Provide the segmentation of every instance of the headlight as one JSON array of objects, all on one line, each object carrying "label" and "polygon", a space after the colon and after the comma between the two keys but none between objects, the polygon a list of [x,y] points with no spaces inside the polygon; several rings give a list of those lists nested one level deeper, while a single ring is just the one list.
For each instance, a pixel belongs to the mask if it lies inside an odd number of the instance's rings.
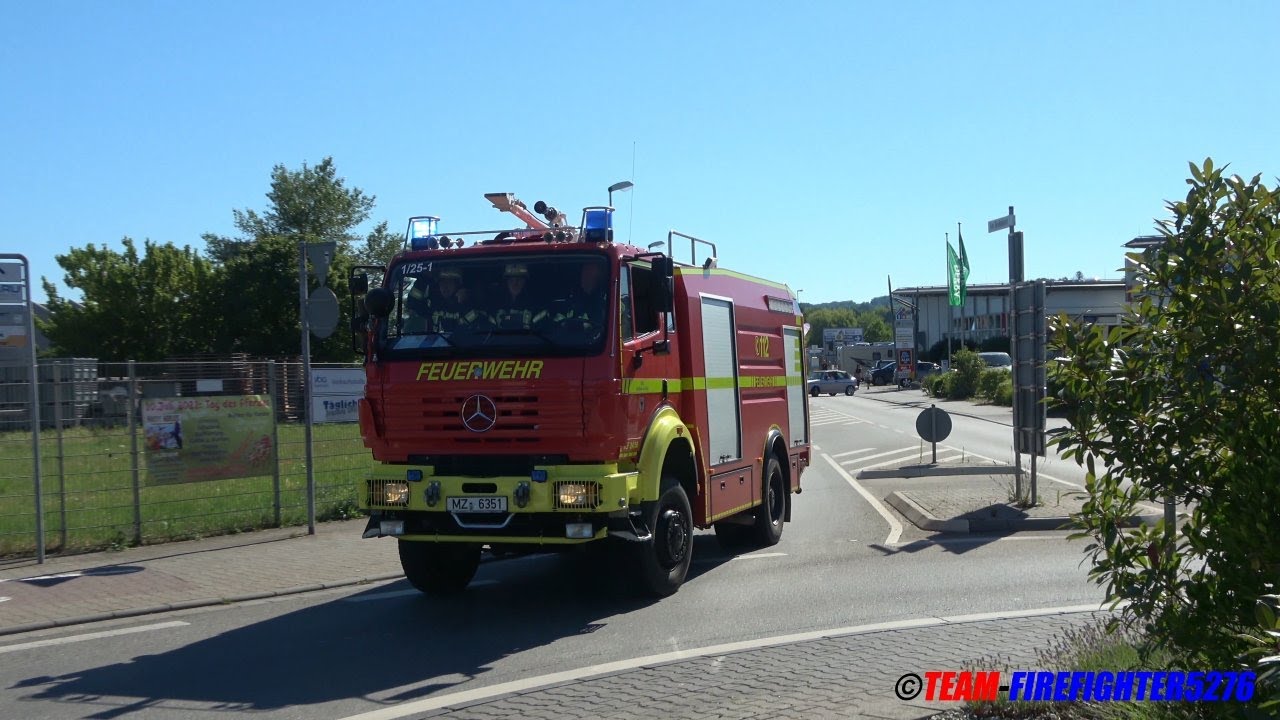
[{"label": "headlight", "polygon": [[585,508],[593,508],[599,504],[599,484],[592,482],[562,482],[556,484],[556,491],[557,507],[564,508],[576,507]]},{"label": "headlight", "polygon": [[409,497],[409,485],[405,482],[389,482],[384,485],[383,492],[383,500],[385,505],[407,505]]}]

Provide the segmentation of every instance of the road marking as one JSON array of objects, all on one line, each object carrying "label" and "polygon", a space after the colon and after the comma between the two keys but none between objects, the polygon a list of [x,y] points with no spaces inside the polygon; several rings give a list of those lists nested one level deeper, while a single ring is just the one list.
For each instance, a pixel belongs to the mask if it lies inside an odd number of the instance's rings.
[{"label": "road marking", "polygon": [[[859,458],[841,463],[842,464],[852,464],[864,461],[892,455],[899,455],[905,453],[917,452],[918,448],[908,447],[880,453]],[[832,456],[825,456],[829,458]]]},{"label": "road marking", "polygon": [[838,458],[870,452],[874,451],[877,448],[865,448],[863,449],[855,450],[838,453],[831,455],[835,458]]},{"label": "road marking", "polygon": [[0,646],[0,654],[48,646],[52,646],[90,640],[156,630],[165,629],[189,625],[189,623],[181,621],[172,621],[162,623],[105,631],[30,642],[5,646]]},{"label": "road marking", "polygon": [[[857,468],[860,471],[875,469],[901,462],[908,458],[895,458],[882,462]],[[941,463],[959,459],[963,456],[959,454],[939,458],[938,462]]]},{"label": "road marking", "polygon": [[555,685],[677,661],[723,655],[783,645],[815,641],[866,633],[940,626],[961,623],[1100,611],[1107,609],[1100,605],[1080,605],[1030,610],[985,613],[960,616],[918,618],[778,636],[677,651],[606,663],[439,695],[345,717],[340,720],[393,720],[462,704],[472,704],[507,694],[524,692]]},{"label": "road marking", "polygon": [[824,454],[822,456],[846,481],[852,487],[869,502],[872,506],[889,524],[890,532],[884,544],[888,546],[896,545],[898,538],[902,535],[903,527],[891,513],[880,502],[841,467],[831,456]]},{"label": "road marking", "polygon": [[771,552],[769,553],[760,553],[736,556],[732,559],[738,560],[777,557],[786,556],[788,553],[780,552]]}]

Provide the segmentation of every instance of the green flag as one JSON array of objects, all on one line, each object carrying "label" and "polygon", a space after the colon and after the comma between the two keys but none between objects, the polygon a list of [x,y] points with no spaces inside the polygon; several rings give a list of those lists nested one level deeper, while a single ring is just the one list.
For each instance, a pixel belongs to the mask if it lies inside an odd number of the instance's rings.
[{"label": "green flag", "polygon": [[963,303],[964,283],[964,273],[960,259],[948,240],[947,246],[948,281],[949,299],[949,306],[959,306]]},{"label": "green flag", "polygon": [[967,295],[967,281],[970,271],[970,267],[969,263],[963,242],[963,238],[958,225],[959,261],[960,269],[959,292],[959,304],[963,304]]}]

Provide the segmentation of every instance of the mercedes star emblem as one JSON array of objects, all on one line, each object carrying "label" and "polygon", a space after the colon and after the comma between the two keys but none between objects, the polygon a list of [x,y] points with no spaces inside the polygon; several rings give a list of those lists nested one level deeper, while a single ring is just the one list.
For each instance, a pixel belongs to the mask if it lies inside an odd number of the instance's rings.
[{"label": "mercedes star emblem", "polygon": [[497,416],[496,404],[489,397],[477,394],[466,399],[462,405],[461,418],[464,425],[469,431],[478,433],[487,431],[495,425]]}]

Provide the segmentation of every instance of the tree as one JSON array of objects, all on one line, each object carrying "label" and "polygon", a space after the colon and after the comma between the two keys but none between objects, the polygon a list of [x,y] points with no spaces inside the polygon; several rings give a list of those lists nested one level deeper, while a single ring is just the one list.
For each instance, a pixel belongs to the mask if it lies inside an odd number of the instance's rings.
[{"label": "tree", "polygon": [[347,188],[345,179],[338,177],[332,158],[326,157],[319,165],[292,171],[279,164],[272,170],[268,207],[260,213],[254,210],[233,210],[235,225],[243,235],[239,239],[205,234],[209,255],[223,268],[226,287],[222,307],[226,324],[220,349],[262,355],[295,355],[301,352],[298,279],[299,242],[336,242],[336,252],[325,284],[337,294],[343,314],[332,337],[311,343],[315,360],[340,361],[355,357],[343,329],[349,326],[345,273],[354,263],[384,264],[402,243],[384,221],[363,237],[354,229],[369,218],[375,199],[358,188]]},{"label": "tree", "polygon": [[171,355],[207,351],[216,344],[219,308],[220,273],[212,264],[189,247],[178,248],[168,243],[161,245],[145,240],[143,256],[139,256],[133,240],[125,237],[123,253],[91,244],[55,258],[65,272],[64,284],[83,292],[83,304],[61,298],[53,284],[46,279],[42,282],[49,301],[50,320],[41,323],[41,330],[50,338],[54,354],[116,360],[159,360]]},{"label": "tree", "polygon": [[[1171,218],[1158,224],[1165,243],[1145,253],[1133,253],[1141,299],[1125,326],[1108,331],[1059,318],[1054,329],[1055,344],[1073,359],[1058,371],[1071,424],[1057,442],[1064,453],[1087,467],[1086,501],[1076,520],[1089,544],[1093,578],[1106,586],[1109,599],[1129,602],[1123,613],[1149,630],[1154,642],[1180,650],[1190,667],[1231,667],[1248,646],[1239,636],[1250,628],[1256,603],[1274,591],[1280,575],[1280,483],[1280,437],[1274,416],[1280,404],[1280,381],[1274,369],[1280,346],[1280,191],[1224,173],[1209,160],[1192,168],[1186,200],[1168,203]],[[1140,501],[1158,503],[1168,497],[1190,514],[1180,527],[1121,529]]]},{"label": "tree", "polygon": [[858,317],[854,310],[846,308],[838,309],[816,309],[806,314],[805,320],[811,326],[805,342],[810,345],[821,345],[823,341],[824,330],[831,328],[857,327]]}]

